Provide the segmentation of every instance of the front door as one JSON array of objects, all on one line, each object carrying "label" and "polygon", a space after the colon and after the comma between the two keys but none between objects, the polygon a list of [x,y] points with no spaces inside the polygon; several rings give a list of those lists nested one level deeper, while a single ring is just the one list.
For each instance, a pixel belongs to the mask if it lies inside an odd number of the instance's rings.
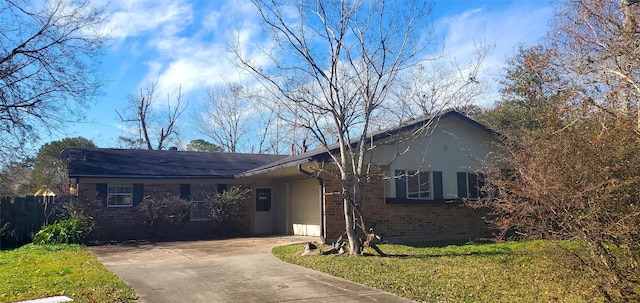
[{"label": "front door", "polygon": [[270,188],[258,188],[255,190],[254,217],[254,225],[253,232],[257,234],[273,234],[273,225],[272,194]]}]

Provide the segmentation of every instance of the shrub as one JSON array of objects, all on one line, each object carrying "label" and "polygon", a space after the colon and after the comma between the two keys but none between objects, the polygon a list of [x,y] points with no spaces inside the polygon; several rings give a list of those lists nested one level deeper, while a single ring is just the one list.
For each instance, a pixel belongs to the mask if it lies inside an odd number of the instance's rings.
[{"label": "shrub", "polygon": [[52,224],[45,225],[33,236],[33,243],[38,244],[79,244],[83,243],[87,235],[91,229],[85,220],[80,218],[72,218],[70,219],[57,221]]},{"label": "shrub", "polygon": [[230,223],[234,218],[238,218],[240,216],[243,209],[244,202],[249,198],[250,190],[239,187],[234,187],[222,193],[219,193],[212,196],[210,200],[211,214],[214,220],[221,223]]},{"label": "shrub", "polygon": [[145,196],[140,206],[140,210],[145,219],[145,224],[151,228],[157,237],[160,234],[164,231],[179,226],[184,223],[188,215],[190,204],[189,202],[178,197],[174,196],[169,193],[157,194]]},{"label": "shrub", "polygon": [[566,120],[549,114],[549,124],[534,130],[524,130],[504,137],[502,142],[505,153],[499,161],[514,169],[505,176],[500,168],[491,168],[487,174],[488,185],[496,189],[494,196],[486,201],[496,215],[495,226],[505,232],[513,230],[527,238],[565,239],[574,240],[582,246],[573,252],[573,256],[591,269],[601,291],[609,301],[628,302],[640,302],[640,207],[640,196],[637,191],[640,184],[640,139],[635,118],[618,117],[607,115],[585,115],[566,109],[565,114],[576,115]]}]

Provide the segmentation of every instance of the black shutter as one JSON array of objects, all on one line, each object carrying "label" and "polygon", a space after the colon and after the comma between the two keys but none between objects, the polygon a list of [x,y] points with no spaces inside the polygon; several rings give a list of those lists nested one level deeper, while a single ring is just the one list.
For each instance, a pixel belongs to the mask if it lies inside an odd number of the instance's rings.
[{"label": "black shutter", "polygon": [[101,184],[96,184],[97,199],[101,201],[104,206],[107,206],[107,184],[103,183],[99,183]]},{"label": "black shutter", "polygon": [[180,199],[182,199],[188,201],[190,200],[190,184],[180,184]]},{"label": "black shutter", "polygon": [[396,170],[395,172],[396,194],[396,198],[406,198],[406,178],[405,171],[403,170]]},{"label": "black shutter", "polygon": [[217,187],[217,192],[221,194],[225,192],[227,189],[227,184],[218,184]]},{"label": "black shutter", "polygon": [[457,173],[458,197],[461,198],[467,198],[467,177],[466,179],[467,173],[465,172],[459,172]]},{"label": "black shutter", "polygon": [[144,185],[142,184],[133,184],[133,205],[137,205],[141,203],[144,197]]},{"label": "black shutter", "polygon": [[442,172],[437,171],[433,171],[432,173],[433,179],[433,189],[434,193],[433,198],[436,199],[443,199],[443,187],[442,176]]}]

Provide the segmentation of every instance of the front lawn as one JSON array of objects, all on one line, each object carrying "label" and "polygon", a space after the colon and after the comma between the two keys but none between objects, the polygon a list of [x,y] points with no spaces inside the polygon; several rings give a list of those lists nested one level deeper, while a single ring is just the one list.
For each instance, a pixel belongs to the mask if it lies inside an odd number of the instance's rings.
[{"label": "front lawn", "polygon": [[378,257],[373,251],[365,250],[365,257],[335,256],[300,256],[303,245],[275,247],[272,253],[282,260],[310,268],[396,294],[414,300],[426,302],[601,302],[606,301],[596,291],[595,282],[589,280],[585,271],[566,254],[559,245],[572,245],[568,243],[542,241],[456,245],[417,244],[413,245],[378,245],[389,257]]},{"label": "front lawn", "polygon": [[115,275],[110,272],[89,252],[78,245],[37,245],[29,244],[20,248],[7,251],[0,251],[0,294],[0,302],[11,302],[60,295],[64,295],[74,300],[73,302],[134,302],[136,298],[135,292]]}]

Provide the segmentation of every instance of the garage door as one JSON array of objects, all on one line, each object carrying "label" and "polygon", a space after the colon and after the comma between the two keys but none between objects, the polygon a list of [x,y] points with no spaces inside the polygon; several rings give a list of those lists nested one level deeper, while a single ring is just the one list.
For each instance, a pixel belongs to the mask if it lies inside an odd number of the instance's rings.
[{"label": "garage door", "polygon": [[320,236],[320,219],[319,190],[318,180],[305,180],[303,181],[291,182],[290,190],[291,212],[291,221],[294,236],[295,235]]}]

